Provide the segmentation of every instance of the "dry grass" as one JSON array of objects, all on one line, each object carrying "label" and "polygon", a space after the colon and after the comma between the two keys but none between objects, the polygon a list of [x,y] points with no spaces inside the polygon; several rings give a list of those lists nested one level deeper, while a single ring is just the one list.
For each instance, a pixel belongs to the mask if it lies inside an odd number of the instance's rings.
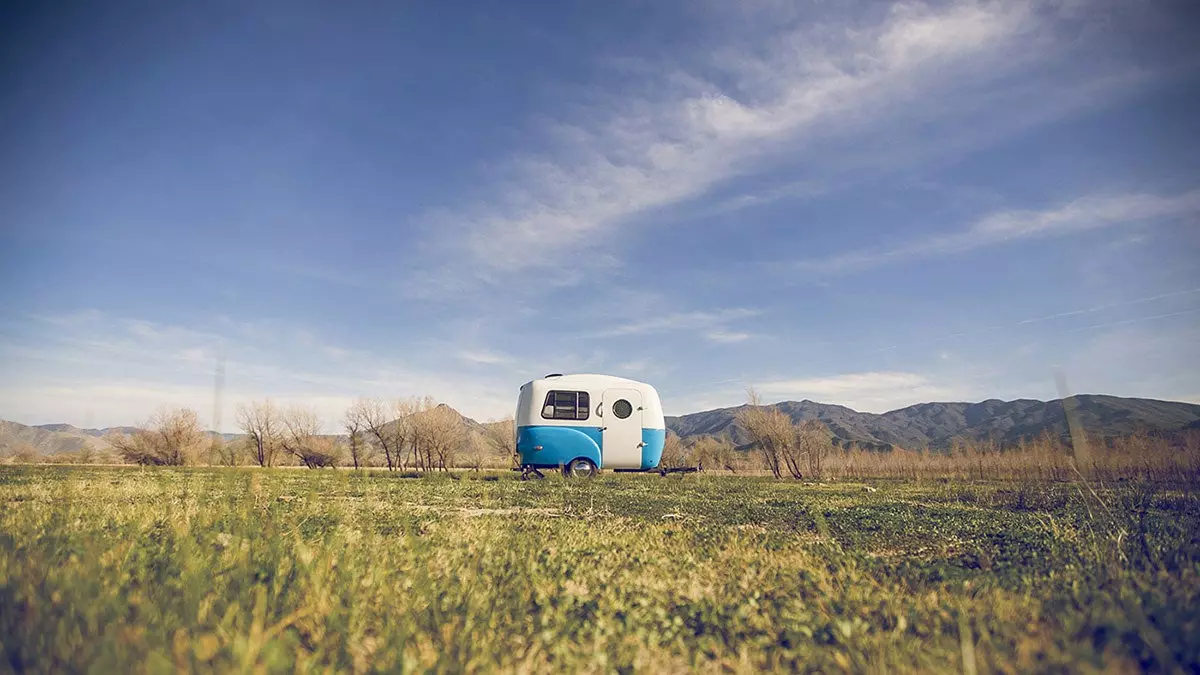
[{"label": "dry grass", "polygon": [[1086,453],[1076,452],[1070,444],[1052,436],[1044,436],[1034,441],[1024,442],[1013,448],[1002,448],[993,443],[959,444],[948,452],[900,450],[877,452],[854,449],[834,452],[826,459],[825,476],[850,479],[872,478],[1065,481],[1081,477],[1105,481],[1139,480],[1193,483],[1200,482],[1200,432],[1192,432],[1179,439],[1169,439],[1143,434],[1089,442]]},{"label": "dry grass", "polygon": [[591,481],[520,481],[511,475],[461,474],[459,481],[439,472],[404,481],[393,471],[43,467],[0,470],[0,672],[387,672],[722,672],[1195,672],[1200,662],[1196,607],[1200,606],[1200,496],[1136,483],[1096,490],[1107,506],[1065,484],[1016,490],[1010,485],[900,481],[812,483],[764,478],[603,476]]}]

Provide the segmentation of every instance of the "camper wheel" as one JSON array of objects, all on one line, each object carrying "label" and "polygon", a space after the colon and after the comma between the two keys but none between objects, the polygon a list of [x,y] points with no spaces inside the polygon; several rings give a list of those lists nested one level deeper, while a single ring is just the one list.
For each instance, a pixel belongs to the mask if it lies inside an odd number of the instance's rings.
[{"label": "camper wheel", "polygon": [[566,477],[589,478],[594,476],[597,472],[596,465],[590,460],[586,458],[576,458],[566,465],[563,470]]}]

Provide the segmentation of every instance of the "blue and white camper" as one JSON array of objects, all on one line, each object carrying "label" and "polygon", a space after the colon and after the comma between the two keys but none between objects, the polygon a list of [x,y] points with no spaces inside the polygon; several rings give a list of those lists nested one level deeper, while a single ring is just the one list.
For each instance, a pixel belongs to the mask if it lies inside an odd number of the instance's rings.
[{"label": "blue and white camper", "polygon": [[521,387],[515,418],[516,447],[523,470],[561,467],[568,476],[592,476],[601,468],[621,471],[645,471],[659,467],[666,435],[664,416],[657,391],[649,384],[618,377],[594,374],[556,375],[530,381]]}]

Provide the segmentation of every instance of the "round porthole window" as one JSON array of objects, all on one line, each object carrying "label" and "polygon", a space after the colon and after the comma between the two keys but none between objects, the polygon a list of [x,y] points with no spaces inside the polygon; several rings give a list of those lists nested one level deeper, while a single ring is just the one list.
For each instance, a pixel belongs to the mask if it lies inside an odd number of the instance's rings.
[{"label": "round porthole window", "polygon": [[633,410],[631,403],[624,399],[618,399],[613,405],[613,414],[620,419],[626,419],[632,414]]}]

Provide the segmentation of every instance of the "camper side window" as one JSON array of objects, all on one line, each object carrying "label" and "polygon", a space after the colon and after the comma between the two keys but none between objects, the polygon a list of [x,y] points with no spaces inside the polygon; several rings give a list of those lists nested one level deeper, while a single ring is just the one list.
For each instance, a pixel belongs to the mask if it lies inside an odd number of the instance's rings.
[{"label": "camper side window", "polygon": [[590,400],[588,392],[564,391],[550,391],[547,395],[542,413],[543,418],[565,420],[587,420],[590,412]]}]

